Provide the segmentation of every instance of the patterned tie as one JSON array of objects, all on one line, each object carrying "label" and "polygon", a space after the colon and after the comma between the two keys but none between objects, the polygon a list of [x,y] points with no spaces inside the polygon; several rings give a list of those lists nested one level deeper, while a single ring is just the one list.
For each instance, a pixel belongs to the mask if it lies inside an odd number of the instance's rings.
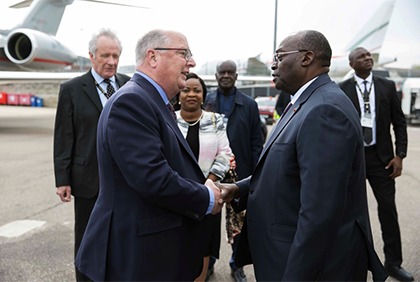
[{"label": "patterned tie", "polygon": [[105,93],[105,95],[107,98],[108,100],[115,92],[115,90],[111,83],[110,79],[104,79],[104,82],[107,83],[107,93]]},{"label": "patterned tie", "polygon": [[[367,85],[368,81],[365,80],[364,82],[363,80],[364,86],[363,98],[364,102],[364,112],[365,114],[369,114],[371,113],[369,99],[369,93],[367,89]],[[369,145],[372,141],[372,128],[368,127],[363,127],[363,129],[364,139],[365,143]]]},{"label": "patterned tie", "polygon": [[174,108],[170,102],[166,105],[171,114],[175,121],[177,121],[177,119]]}]

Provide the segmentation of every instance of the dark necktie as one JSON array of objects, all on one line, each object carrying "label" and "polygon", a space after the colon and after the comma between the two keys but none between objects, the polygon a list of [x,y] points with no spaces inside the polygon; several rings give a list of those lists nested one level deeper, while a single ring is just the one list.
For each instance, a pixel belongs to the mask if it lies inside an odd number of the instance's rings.
[{"label": "dark necktie", "polygon": [[170,102],[166,105],[171,114],[175,121],[177,121],[177,119],[174,108]]},{"label": "dark necktie", "polygon": [[[369,99],[369,93],[367,89],[367,85],[368,81],[364,80],[366,81],[363,81],[364,85],[363,99],[364,103],[364,112],[365,114],[369,114],[371,113]],[[365,143],[369,145],[372,141],[372,128],[370,127],[363,127],[363,129],[364,139]]]},{"label": "dark necktie", "polygon": [[104,79],[104,82],[107,83],[107,91],[108,92],[104,93],[107,98],[109,99],[112,95],[113,94],[115,93],[115,90],[111,83],[110,79]]}]

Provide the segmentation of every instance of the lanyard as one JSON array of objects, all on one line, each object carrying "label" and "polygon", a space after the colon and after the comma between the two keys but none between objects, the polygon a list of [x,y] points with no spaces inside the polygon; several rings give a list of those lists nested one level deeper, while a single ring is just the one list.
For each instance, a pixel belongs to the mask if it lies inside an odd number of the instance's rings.
[{"label": "lanyard", "polygon": [[95,86],[101,91],[101,93],[105,95],[106,97],[107,93],[101,86],[100,86],[98,82],[94,79]]},{"label": "lanyard", "polygon": [[94,78],[94,82],[96,86],[102,93],[102,94],[106,95],[107,94],[104,90],[98,83]]},{"label": "lanyard", "polygon": [[[370,106],[370,104],[369,99],[373,84],[373,79],[370,85],[369,90],[366,96],[364,93],[361,89],[359,85],[356,80],[354,80],[357,88],[362,96],[364,104],[364,112],[367,113],[371,113]],[[366,88],[366,83],[365,86]]]},{"label": "lanyard", "polygon": [[[353,81],[355,82],[357,89],[358,87],[358,89],[364,100],[366,99],[364,95],[364,91],[363,93],[359,85],[356,80]],[[368,97],[369,97],[372,89],[373,84],[373,80],[370,84],[369,90],[367,96]]]}]

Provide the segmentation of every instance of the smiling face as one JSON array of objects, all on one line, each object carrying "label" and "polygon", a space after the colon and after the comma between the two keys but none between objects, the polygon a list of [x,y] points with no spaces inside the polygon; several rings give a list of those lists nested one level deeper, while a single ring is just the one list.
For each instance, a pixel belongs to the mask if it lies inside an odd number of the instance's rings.
[{"label": "smiling face", "polygon": [[203,88],[199,80],[195,78],[191,78],[186,81],[186,87],[181,90],[180,92],[179,101],[181,105],[181,110],[184,111],[193,112],[201,110],[201,106],[203,101]]}]

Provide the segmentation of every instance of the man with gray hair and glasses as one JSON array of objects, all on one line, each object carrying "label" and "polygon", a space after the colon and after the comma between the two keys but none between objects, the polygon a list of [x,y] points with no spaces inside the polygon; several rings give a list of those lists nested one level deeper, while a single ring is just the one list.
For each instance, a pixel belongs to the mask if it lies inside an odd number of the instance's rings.
[{"label": "man with gray hair and glasses", "polygon": [[136,46],[136,71],[131,80],[112,96],[102,112],[98,127],[98,158],[101,188],[99,196],[91,217],[76,259],[76,267],[88,277],[95,281],[192,281],[200,275],[207,242],[206,215],[220,213],[222,206],[221,192],[210,179],[206,181],[194,155],[179,128],[173,115],[173,108],[169,101],[182,89],[186,87],[186,76],[195,65],[186,37],[177,31],[152,30],[139,39]]}]

